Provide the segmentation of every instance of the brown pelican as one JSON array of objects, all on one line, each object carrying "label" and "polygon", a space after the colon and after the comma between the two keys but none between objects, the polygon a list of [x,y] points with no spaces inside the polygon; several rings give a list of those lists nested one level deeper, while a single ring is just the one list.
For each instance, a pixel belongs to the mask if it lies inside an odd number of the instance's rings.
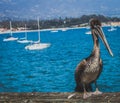
[{"label": "brown pelican", "polygon": [[[79,63],[76,69],[75,74],[76,87],[75,90],[77,92],[84,92],[83,97],[84,98],[86,98],[92,95],[93,94],[97,95],[103,93],[99,91],[98,88],[96,81],[98,78],[102,70],[102,60],[100,58],[100,51],[99,42],[99,38],[102,39],[102,40],[110,54],[113,56],[113,54],[108,44],[104,34],[101,27],[101,22],[97,19],[91,19],[89,23],[90,23],[90,25],[93,41],[94,44],[92,52],[89,57],[86,58]],[[91,83],[95,83],[96,89],[96,91],[92,93],[91,94],[92,89],[91,87]]]}]

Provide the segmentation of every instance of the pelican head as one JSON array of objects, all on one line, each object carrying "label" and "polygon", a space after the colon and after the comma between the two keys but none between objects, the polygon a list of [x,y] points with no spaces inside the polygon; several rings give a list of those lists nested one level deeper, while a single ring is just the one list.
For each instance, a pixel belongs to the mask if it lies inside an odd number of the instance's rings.
[{"label": "pelican head", "polygon": [[92,34],[92,35],[96,35],[96,37],[100,37],[107,49],[111,56],[113,56],[113,54],[108,43],[104,34],[101,26],[102,26],[101,22],[97,19],[91,19],[90,22],[89,22]]}]

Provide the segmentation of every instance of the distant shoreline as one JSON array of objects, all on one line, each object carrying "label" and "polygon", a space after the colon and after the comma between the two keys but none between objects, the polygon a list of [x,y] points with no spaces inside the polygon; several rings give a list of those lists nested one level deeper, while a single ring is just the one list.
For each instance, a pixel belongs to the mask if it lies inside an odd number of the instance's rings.
[{"label": "distant shoreline", "polygon": [[[85,26],[87,27],[73,27],[59,28],[54,28],[44,29],[40,29],[40,31],[56,31],[61,30],[62,31],[74,29],[78,29],[85,28],[89,28],[89,26]],[[12,33],[18,33],[31,32],[37,32],[39,30],[28,30],[24,31],[26,30],[23,30],[19,31],[12,31]],[[0,35],[5,34],[11,33],[10,32],[10,30],[8,30],[4,32],[0,32]],[[109,27],[111,25],[105,25],[102,27]]]},{"label": "distant shoreline", "polygon": [[[88,27],[76,27],[68,28],[70,27],[66,28],[56,28],[44,29],[40,29],[40,31],[51,31],[62,30],[66,30],[75,29],[86,28]],[[23,30],[19,31],[12,31],[12,33],[16,33],[29,32],[37,32],[39,30],[28,30],[24,31],[26,30]],[[5,34],[10,33],[10,30],[4,32],[0,32],[0,34]]]}]

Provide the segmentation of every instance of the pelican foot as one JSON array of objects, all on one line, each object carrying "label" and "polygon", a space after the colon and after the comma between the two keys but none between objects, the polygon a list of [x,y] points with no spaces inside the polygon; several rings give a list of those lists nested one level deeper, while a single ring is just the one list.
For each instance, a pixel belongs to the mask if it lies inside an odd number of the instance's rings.
[{"label": "pelican foot", "polygon": [[74,94],[76,93],[70,95],[69,94],[68,99],[70,99],[77,94]]},{"label": "pelican foot", "polygon": [[83,99],[85,99],[91,96],[92,94],[90,91],[89,93],[87,92],[83,94]]},{"label": "pelican foot", "polygon": [[95,95],[99,95],[103,93],[98,90],[97,90],[91,94]]}]

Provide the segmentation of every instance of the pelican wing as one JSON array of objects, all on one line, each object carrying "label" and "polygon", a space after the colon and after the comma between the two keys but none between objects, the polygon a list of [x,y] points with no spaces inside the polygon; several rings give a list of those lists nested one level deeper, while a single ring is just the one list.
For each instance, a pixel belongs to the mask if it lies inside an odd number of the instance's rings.
[{"label": "pelican wing", "polygon": [[86,67],[86,60],[84,59],[83,61],[79,63],[76,69],[75,74],[75,78],[77,83],[81,82],[81,79],[80,79]]}]

